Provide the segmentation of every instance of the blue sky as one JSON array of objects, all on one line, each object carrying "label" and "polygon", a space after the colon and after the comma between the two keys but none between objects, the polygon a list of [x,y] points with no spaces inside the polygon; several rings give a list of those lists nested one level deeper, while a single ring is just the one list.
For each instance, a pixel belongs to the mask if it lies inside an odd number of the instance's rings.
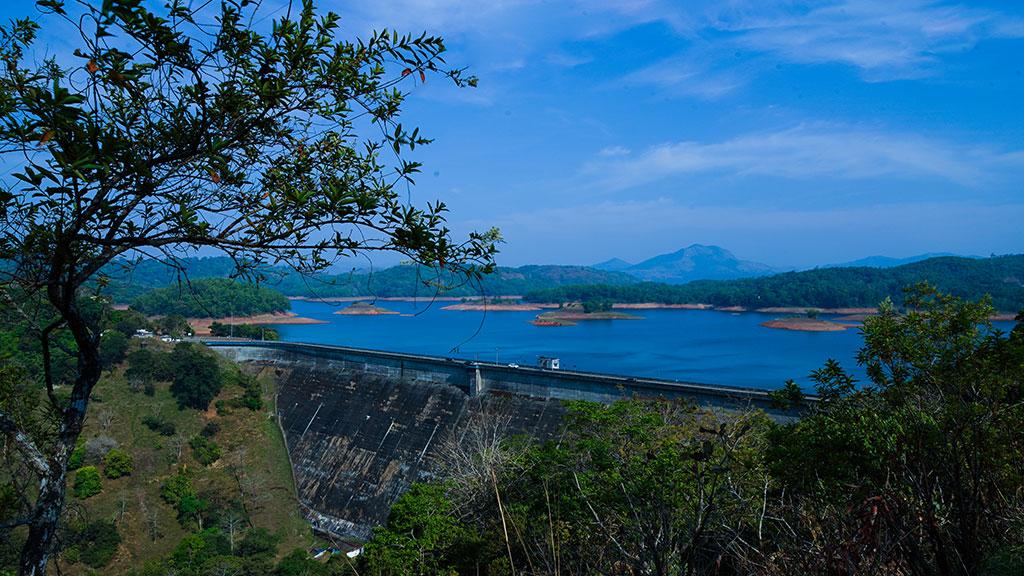
[{"label": "blue sky", "polygon": [[[416,155],[426,166],[412,197],[417,201],[440,198],[450,205],[454,230],[499,226],[506,239],[500,263],[592,263],[615,256],[634,261],[696,242],[726,246],[742,257],[780,266],[802,266],[848,260],[871,254],[899,256],[941,251],[983,255],[1024,251],[1024,5],[1013,2],[967,3],[857,0],[814,2],[605,0],[373,1],[320,0],[319,6],[341,13],[347,33],[360,36],[377,27],[438,33],[448,39],[450,64],[467,67],[481,79],[479,89],[458,90],[437,79],[414,89],[405,109],[405,123],[418,125],[437,141]],[[0,14],[27,13],[31,1],[6,2]]]}]

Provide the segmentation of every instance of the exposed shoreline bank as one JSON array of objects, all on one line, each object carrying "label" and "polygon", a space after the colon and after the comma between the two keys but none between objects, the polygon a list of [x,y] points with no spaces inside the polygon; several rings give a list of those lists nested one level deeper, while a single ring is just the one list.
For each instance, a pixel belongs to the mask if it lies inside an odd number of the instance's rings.
[{"label": "exposed shoreline bank", "polygon": [[858,324],[851,324],[841,323],[805,317],[792,317],[790,318],[781,318],[763,322],[760,325],[767,328],[785,330],[809,332],[841,332],[858,326]]},{"label": "exposed shoreline bank", "polygon": [[[792,314],[804,314],[809,310],[815,311],[819,314],[843,316],[835,319],[841,322],[861,322],[866,318],[878,313],[878,307],[839,307],[831,308],[808,306],[781,306],[754,308],[742,306],[718,306],[701,303],[670,304],[655,302],[642,302],[638,303],[616,303],[611,306],[615,310],[704,310],[735,313]],[[434,302],[450,303],[440,309],[448,311],[473,311],[504,312],[537,311],[558,309],[561,304],[552,302],[525,302],[517,295],[495,297],[502,302],[484,301],[486,297],[387,297],[373,298],[374,301],[427,303]],[[333,303],[365,301],[368,297],[333,297],[319,298],[299,296],[289,296],[288,300]],[[993,321],[1015,321],[1016,313],[999,312],[989,317]]]},{"label": "exposed shoreline bank", "polygon": [[278,313],[268,313],[249,316],[236,316],[225,318],[187,318],[186,320],[192,328],[196,336],[209,336],[212,323],[216,322],[229,325],[251,324],[260,325],[290,325],[313,324],[325,324],[327,321],[304,317],[292,312],[280,312]]}]

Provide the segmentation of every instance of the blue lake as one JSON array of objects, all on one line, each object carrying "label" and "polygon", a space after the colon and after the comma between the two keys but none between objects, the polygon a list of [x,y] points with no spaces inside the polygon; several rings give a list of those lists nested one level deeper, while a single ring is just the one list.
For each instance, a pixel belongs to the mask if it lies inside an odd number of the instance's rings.
[{"label": "blue lake", "polygon": [[566,327],[540,327],[529,324],[537,312],[490,312],[446,311],[441,309],[446,303],[379,302],[381,306],[412,316],[399,315],[361,316],[335,314],[344,304],[292,301],[292,311],[302,316],[326,320],[328,324],[275,326],[283,340],[335,345],[533,365],[541,355],[561,358],[562,368],[598,372],[775,389],[791,378],[806,387],[810,385],[808,374],[833,357],[855,374],[863,376],[854,359],[862,340],[857,328],[841,332],[802,332],[764,328],[759,324],[778,315],[690,310],[636,310],[644,320],[589,321]]}]

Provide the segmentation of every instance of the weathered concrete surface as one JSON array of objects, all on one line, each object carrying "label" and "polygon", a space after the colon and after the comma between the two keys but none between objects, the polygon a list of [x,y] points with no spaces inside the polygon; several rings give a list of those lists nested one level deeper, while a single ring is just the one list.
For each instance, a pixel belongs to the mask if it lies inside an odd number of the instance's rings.
[{"label": "weathered concrete surface", "polygon": [[[384,523],[391,505],[413,482],[429,480],[436,471],[438,458],[454,436],[459,439],[471,422],[501,419],[508,434],[525,434],[543,440],[558,432],[564,412],[562,399],[583,399],[606,402],[627,397],[682,397],[713,408],[769,407],[765,391],[568,372],[557,372],[421,356],[303,344],[224,341],[207,343],[216,351],[250,368],[273,376],[278,380],[277,414],[283,430],[296,481],[299,501],[316,529],[353,542],[367,538],[374,526]],[[785,418],[793,415],[775,412],[774,416]]]},{"label": "weathered concrete surface", "polygon": [[429,380],[411,381],[359,372],[333,360],[285,353],[242,362],[250,367],[274,375],[278,382],[277,412],[283,429],[300,501],[307,517],[317,530],[351,541],[366,540],[374,526],[385,523],[391,504],[414,482],[429,480],[436,469],[436,456],[445,444],[481,413],[507,416],[508,433],[548,438],[558,430],[564,410],[559,401],[489,394],[473,398],[457,387]]}]

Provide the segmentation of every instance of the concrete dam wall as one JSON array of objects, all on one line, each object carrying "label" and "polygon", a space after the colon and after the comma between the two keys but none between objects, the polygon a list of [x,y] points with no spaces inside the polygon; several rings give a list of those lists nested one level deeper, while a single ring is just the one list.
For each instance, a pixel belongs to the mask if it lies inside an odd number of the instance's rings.
[{"label": "concrete dam wall", "polygon": [[[606,402],[629,397],[686,397],[699,404],[720,408],[771,407],[764,391],[500,365],[442,358],[326,346],[276,342],[209,341],[206,345],[250,370],[274,377],[278,383],[276,411],[286,440],[300,502],[307,517],[317,530],[349,541],[365,540],[374,526],[385,523],[391,504],[414,482],[431,480],[448,452],[483,424],[493,433],[504,435],[522,434],[548,440],[560,431],[564,398]],[[776,411],[775,417],[792,417]]]}]

